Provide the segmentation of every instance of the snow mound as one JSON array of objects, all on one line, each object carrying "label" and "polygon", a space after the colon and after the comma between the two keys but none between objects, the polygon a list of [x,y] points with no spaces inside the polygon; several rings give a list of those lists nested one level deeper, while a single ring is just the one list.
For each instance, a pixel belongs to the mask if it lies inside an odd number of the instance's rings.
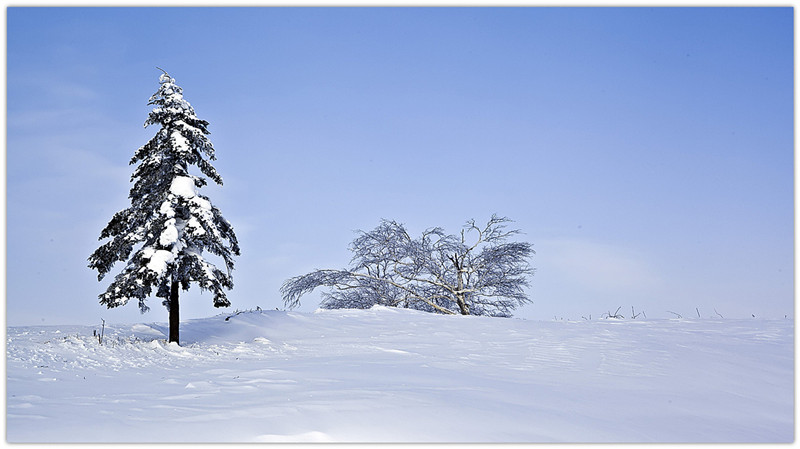
[{"label": "snow mound", "polygon": [[244,312],[182,322],[182,346],[165,343],[166,323],[106,326],[102,346],[87,326],[7,328],[7,441],[12,442],[534,442],[792,442],[794,437],[793,320],[650,320],[559,322],[435,315],[416,311],[379,307],[368,310],[321,310],[310,314],[275,311]]}]

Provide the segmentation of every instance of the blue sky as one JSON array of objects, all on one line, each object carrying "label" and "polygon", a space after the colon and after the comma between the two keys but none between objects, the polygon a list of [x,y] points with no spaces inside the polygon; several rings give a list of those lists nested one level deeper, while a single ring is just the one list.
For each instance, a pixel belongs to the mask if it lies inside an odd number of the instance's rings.
[{"label": "blue sky", "polygon": [[[7,319],[8,325],[167,321],[166,311],[155,298],[143,317],[134,303],[107,311],[96,298],[106,287],[86,265],[100,231],[116,211],[127,208],[131,155],[157,131],[143,126],[162,66],[174,77],[200,118],[209,121],[224,186],[202,188],[235,227],[244,254],[237,259],[230,309],[213,309],[211,295],[193,287],[180,301],[184,320],[238,309],[283,308],[278,289],[285,279],[319,268],[346,268],[356,230],[371,230],[383,217],[404,223],[414,235],[436,225],[454,233],[471,217],[483,223],[494,213],[510,217],[537,251],[530,295],[533,301],[514,315],[529,319],[599,317],[603,312],[644,310],[649,318],[697,315],[734,317],[794,315],[793,10],[789,8],[7,8]],[[302,312],[317,308],[318,292],[304,297]]]}]

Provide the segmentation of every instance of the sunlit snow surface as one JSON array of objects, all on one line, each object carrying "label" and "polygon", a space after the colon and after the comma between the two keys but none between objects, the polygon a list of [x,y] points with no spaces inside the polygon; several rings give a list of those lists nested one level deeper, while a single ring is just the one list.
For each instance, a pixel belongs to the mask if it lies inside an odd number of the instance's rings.
[{"label": "sunlit snow surface", "polygon": [[270,311],[224,315],[181,323],[182,347],[165,344],[166,324],[106,326],[103,346],[91,334],[101,326],[11,327],[7,329],[7,438],[9,442],[233,442],[237,441],[446,442],[790,442],[794,440],[793,320],[610,320],[545,322],[495,318],[444,316],[405,310],[378,308],[364,311],[348,310],[320,311],[310,314]]}]

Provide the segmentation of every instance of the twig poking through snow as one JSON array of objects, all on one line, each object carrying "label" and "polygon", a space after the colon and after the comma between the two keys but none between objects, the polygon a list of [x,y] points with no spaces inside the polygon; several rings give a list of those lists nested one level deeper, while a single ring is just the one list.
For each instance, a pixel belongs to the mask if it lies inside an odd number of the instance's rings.
[{"label": "twig poking through snow", "polygon": [[618,314],[618,313],[621,308],[621,307],[622,306],[618,307],[613,315],[608,312],[606,318],[606,319],[610,318],[619,319],[624,319],[625,317],[623,316]]}]

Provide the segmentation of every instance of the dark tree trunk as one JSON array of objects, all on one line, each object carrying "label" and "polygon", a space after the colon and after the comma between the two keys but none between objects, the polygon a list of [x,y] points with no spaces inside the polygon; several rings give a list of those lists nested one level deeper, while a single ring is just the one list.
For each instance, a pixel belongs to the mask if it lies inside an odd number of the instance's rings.
[{"label": "dark tree trunk", "polygon": [[459,262],[457,255],[458,254],[454,254],[451,259],[455,266],[457,273],[457,285],[456,302],[459,308],[462,315],[470,315],[469,308],[465,301],[463,275],[462,266]]},{"label": "dark tree trunk", "polygon": [[169,307],[169,342],[174,342],[179,344],[179,284],[177,281],[173,281],[171,285],[171,289]]},{"label": "dark tree trunk", "polygon": [[460,312],[463,315],[470,315],[469,308],[465,301],[463,293],[461,294],[457,294],[457,305],[459,306]]}]

